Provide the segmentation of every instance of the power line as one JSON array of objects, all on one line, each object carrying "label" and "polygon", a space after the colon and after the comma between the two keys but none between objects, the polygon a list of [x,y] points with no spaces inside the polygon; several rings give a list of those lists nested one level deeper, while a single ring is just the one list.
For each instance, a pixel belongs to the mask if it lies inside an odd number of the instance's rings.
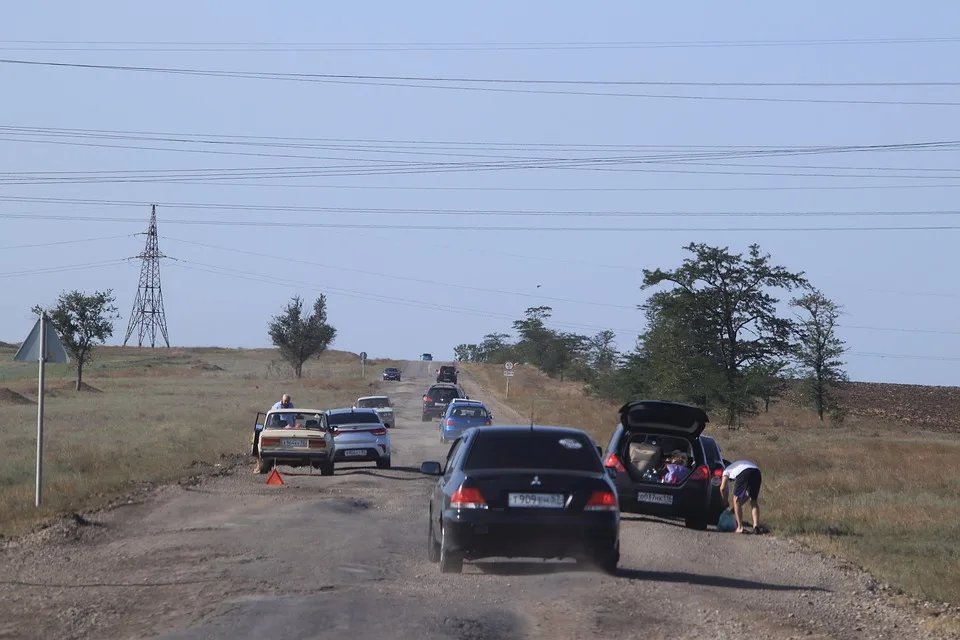
[{"label": "power line", "polygon": [[105,266],[110,266],[124,263],[126,259],[114,259],[110,260],[52,267],[47,267],[30,270],[21,270],[14,272],[0,273],[0,277],[6,278],[30,275],[37,275],[84,270],[91,268],[97,268]]},{"label": "power line", "polygon": [[125,234],[120,235],[100,237],[47,242],[41,243],[16,245],[0,246],[0,251],[5,250],[9,250],[31,248],[38,248],[71,244],[95,242],[134,237],[139,234]]},{"label": "power line", "polygon": [[[392,76],[349,74],[322,74],[234,71],[124,65],[91,64],[13,59],[0,59],[0,64],[62,68],[156,73],[160,74],[322,83],[467,91],[480,91],[506,93],[685,100],[828,104],[864,104],[910,106],[960,106],[960,102],[933,101],[829,99],[740,96],[617,93],[613,92],[521,88],[516,85],[550,85],[653,86],[670,85],[724,87],[802,87],[825,88],[845,87],[960,86],[960,81],[943,81],[924,83],[887,82],[875,83],[842,82],[834,83],[770,82],[737,83],[701,82],[680,83],[673,81],[619,81],[514,79],[498,78],[458,78],[415,76]],[[482,86],[472,86],[463,83],[474,83]],[[504,87],[492,84],[514,85]]]},{"label": "power line", "polygon": [[187,52],[220,51],[232,52],[303,51],[456,51],[578,50],[676,48],[733,48],[817,46],[842,46],[896,44],[949,44],[960,42],[960,37],[919,37],[913,38],[827,39],[793,40],[759,40],[639,41],[485,42],[302,42],[160,41],[78,41],[56,40],[0,40],[0,49],[17,50],[66,50],[158,52],[166,51]]},{"label": "power line", "polygon": [[[380,229],[419,231],[479,231],[516,232],[603,232],[628,233],[632,232],[653,233],[675,232],[680,233],[736,232],[840,232],[927,231],[941,231],[960,230],[960,225],[927,225],[873,226],[796,227],[593,227],[510,226],[385,224],[325,223],[300,221],[290,222],[271,220],[235,220],[165,219],[164,225],[222,226],[273,228],[301,228]],[[0,218],[56,221],[124,223],[143,222],[136,218],[23,214],[0,213]]]}]

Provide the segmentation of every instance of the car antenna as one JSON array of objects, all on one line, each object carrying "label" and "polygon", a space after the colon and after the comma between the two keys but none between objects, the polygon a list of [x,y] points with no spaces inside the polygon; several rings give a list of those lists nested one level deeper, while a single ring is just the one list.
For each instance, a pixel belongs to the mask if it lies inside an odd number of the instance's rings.
[{"label": "car antenna", "polygon": [[534,425],[535,401],[535,396],[532,400],[531,405],[530,424],[530,428],[532,432]]}]

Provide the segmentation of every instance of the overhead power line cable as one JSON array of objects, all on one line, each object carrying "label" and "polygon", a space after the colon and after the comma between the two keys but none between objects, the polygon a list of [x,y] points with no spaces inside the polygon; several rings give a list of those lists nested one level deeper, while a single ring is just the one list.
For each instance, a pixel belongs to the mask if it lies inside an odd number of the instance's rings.
[{"label": "overhead power line cable", "polygon": [[0,59],[0,64],[57,68],[135,72],[174,75],[357,85],[445,90],[535,94],[680,100],[766,102],[779,103],[862,104],[908,106],[960,106],[960,102],[944,101],[871,100],[857,99],[831,99],[743,96],[696,95],[633,93],[530,88],[536,86],[679,86],[724,88],[737,87],[778,88],[789,87],[823,88],[906,87],[949,87],[960,86],[960,81],[905,82],[901,81],[868,82],[717,82],[642,81],[513,79],[505,78],[470,78],[415,76],[404,76],[236,71],[126,65],[88,64],[66,62],[13,59]]}]

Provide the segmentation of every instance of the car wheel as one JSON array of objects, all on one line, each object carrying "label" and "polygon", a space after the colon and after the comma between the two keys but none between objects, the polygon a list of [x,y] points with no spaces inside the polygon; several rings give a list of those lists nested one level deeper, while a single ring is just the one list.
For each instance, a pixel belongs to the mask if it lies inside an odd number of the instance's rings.
[{"label": "car wheel", "polygon": [[266,474],[272,469],[272,465],[268,460],[258,459],[258,465],[257,469],[258,473],[262,474]]},{"label": "car wheel", "polygon": [[428,544],[428,560],[432,563],[438,563],[440,560],[440,544],[435,540],[433,526],[433,517],[431,512],[429,519],[428,534],[427,546]]},{"label": "car wheel", "polygon": [[457,553],[450,550],[447,541],[445,529],[441,524],[441,538],[439,556],[440,571],[443,573],[461,573],[463,565],[463,558]]},{"label": "car wheel", "polygon": [[331,460],[323,465],[321,468],[321,476],[330,476],[334,475],[334,462]]},{"label": "car wheel", "polygon": [[376,464],[378,469],[391,469],[391,457],[386,458],[377,460]]},{"label": "car wheel", "polygon": [[601,554],[597,559],[597,564],[603,572],[609,575],[616,575],[617,571],[617,566],[620,559],[619,543],[618,541],[614,548]]},{"label": "car wheel", "polygon": [[697,514],[697,515],[685,517],[685,526],[688,528],[698,530],[706,530],[708,527],[708,520],[705,515]]}]

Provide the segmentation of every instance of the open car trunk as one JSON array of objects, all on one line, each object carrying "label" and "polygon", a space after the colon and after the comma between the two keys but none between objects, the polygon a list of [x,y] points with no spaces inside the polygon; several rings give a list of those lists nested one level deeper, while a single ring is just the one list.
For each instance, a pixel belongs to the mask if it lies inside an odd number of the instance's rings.
[{"label": "open car trunk", "polygon": [[[637,432],[628,434],[621,447],[620,455],[629,475],[634,481],[653,484],[668,484],[675,485],[682,484],[697,466],[692,440],[684,437]],[[675,456],[683,456],[683,460],[678,460]]]}]

